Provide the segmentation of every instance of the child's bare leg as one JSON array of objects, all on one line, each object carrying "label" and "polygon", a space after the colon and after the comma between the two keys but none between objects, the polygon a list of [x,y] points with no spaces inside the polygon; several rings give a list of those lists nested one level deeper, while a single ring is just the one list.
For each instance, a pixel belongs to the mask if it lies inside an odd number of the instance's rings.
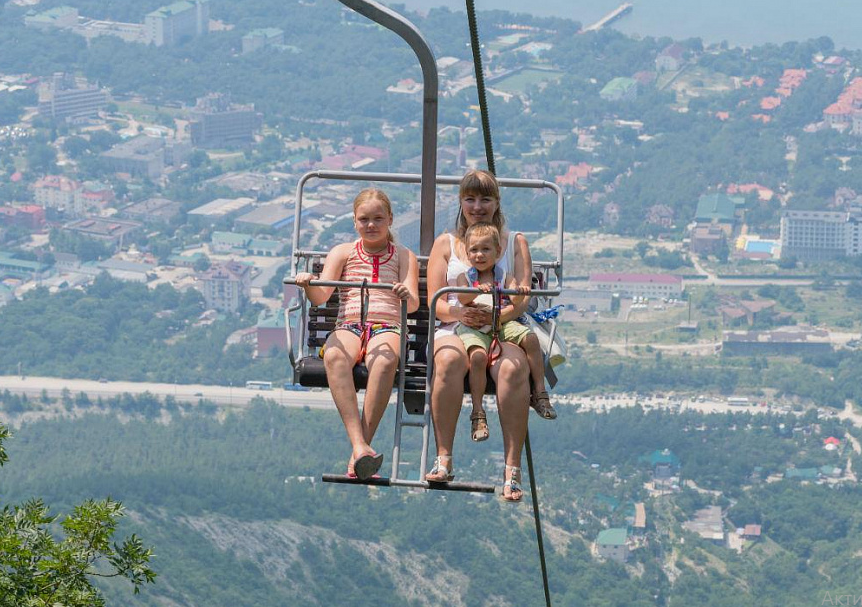
[{"label": "child's bare leg", "polygon": [[483,399],[487,384],[486,370],[487,368],[487,352],[479,346],[472,346],[468,352],[470,364],[469,375],[469,382],[472,405],[472,412],[474,415],[480,412],[484,412],[483,403]]},{"label": "child's bare leg", "polygon": [[522,339],[520,346],[526,354],[533,384],[533,390],[531,394],[530,404],[540,416],[546,419],[555,419],[558,415],[549,399],[544,382],[544,359],[537,336],[531,332]]},{"label": "child's bare leg", "polygon": [[530,374],[535,391],[544,391],[545,387],[544,380],[544,363],[543,354],[537,336],[531,332],[524,337],[520,345],[526,354],[530,370]]},{"label": "child's bare leg", "polygon": [[471,439],[476,442],[485,440],[490,436],[487,424],[487,416],[483,406],[483,399],[487,383],[487,353],[482,347],[474,346],[469,351],[470,370],[469,381],[472,402],[471,423]]}]

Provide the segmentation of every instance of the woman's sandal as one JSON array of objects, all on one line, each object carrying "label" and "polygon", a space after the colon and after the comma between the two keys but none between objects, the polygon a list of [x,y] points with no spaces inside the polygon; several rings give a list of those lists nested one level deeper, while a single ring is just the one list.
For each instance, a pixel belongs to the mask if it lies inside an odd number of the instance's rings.
[{"label": "woman's sandal", "polygon": [[[431,482],[448,482],[453,481],[455,477],[451,468],[452,456],[437,456],[434,461],[433,467],[426,476],[424,480]],[[447,462],[444,465],[444,460]]]},{"label": "woman's sandal", "polygon": [[501,495],[503,500],[510,502],[520,502],[523,496],[523,492],[520,485],[520,481],[521,471],[520,467],[505,465],[505,469],[511,473],[509,479],[504,482]]},{"label": "woman's sandal", "polygon": [[487,423],[487,417],[485,411],[481,411],[471,415],[470,419],[471,421],[471,439],[476,442],[486,441],[489,437],[489,429]]},{"label": "woman's sandal", "polygon": [[531,393],[530,400],[530,405],[544,419],[552,420],[557,418],[557,413],[550,401],[547,391],[544,390]]}]

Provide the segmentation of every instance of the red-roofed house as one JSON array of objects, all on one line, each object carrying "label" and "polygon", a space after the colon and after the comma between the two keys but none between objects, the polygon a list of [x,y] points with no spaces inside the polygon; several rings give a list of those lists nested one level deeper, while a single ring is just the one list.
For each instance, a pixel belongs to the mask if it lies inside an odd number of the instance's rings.
[{"label": "red-roofed house", "polygon": [[563,188],[574,189],[583,189],[593,170],[593,167],[585,162],[581,162],[576,165],[569,165],[566,174],[555,177],[555,182]]},{"label": "red-roofed house", "polygon": [[10,225],[17,225],[32,230],[39,230],[45,225],[45,212],[42,207],[35,205],[25,205],[20,207],[6,206],[0,207],[0,215],[3,219],[0,223],[6,223]]},{"label": "red-roofed house", "polygon": [[684,62],[683,56],[686,50],[681,45],[673,43],[661,51],[655,60],[656,70],[660,72],[665,71],[675,71],[679,70]]},{"label": "red-roofed house", "polygon": [[779,81],[781,88],[785,88],[794,89],[801,85],[807,76],[807,71],[804,69],[792,69],[785,69],[785,70]]},{"label": "red-roofed house", "polygon": [[744,527],[743,534],[743,538],[750,540],[756,540],[760,539],[761,535],[761,525],[749,524]]},{"label": "red-roofed house", "polygon": [[765,114],[752,114],[752,119],[759,121],[765,124],[765,123],[769,123],[771,121],[771,117]]},{"label": "red-roofed house", "polygon": [[609,273],[590,274],[588,286],[592,289],[619,293],[623,297],[674,298],[681,296],[683,285],[682,277],[664,274]]},{"label": "red-roofed house", "polygon": [[823,440],[825,445],[832,444],[836,446],[840,446],[840,440],[834,436],[830,436]]},{"label": "red-roofed house", "polygon": [[747,80],[741,82],[741,85],[749,88],[753,86],[760,87],[764,86],[765,80],[761,77],[757,76],[753,76]]},{"label": "red-roofed house", "polygon": [[715,113],[715,117],[721,121],[725,121],[729,119],[730,115],[729,112],[723,111],[719,111]]},{"label": "red-roofed house", "polygon": [[664,227],[669,228],[673,225],[674,217],[674,213],[673,209],[666,205],[662,204],[657,204],[652,206],[647,210],[646,217],[646,223],[653,225],[658,225]]},{"label": "red-roofed house", "polygon": [[781,104],[781,97],[766,97],[760,100],[760,108],[767,111],[770,111],[780,106]]},{"label": "red-roofed house", "polygon": [[727,192],[730,196],[738,193],[745,194],[752,192],[757,192],[758,198],[762,201],[768,201],[772,199],[774,195],[774,191],[754,182],[749,184],[730,184],[727,188]]},{"label": "red-roofed house", "polygon": [[11,175],[10,179],[13,183],[17,183],[21,181],[23,177],[22,173],[20,171],[16,171]]}]

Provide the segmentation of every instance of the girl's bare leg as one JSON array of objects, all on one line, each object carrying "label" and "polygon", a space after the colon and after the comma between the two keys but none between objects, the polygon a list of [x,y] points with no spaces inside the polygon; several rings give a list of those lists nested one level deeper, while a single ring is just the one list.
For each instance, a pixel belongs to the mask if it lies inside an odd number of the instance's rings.
[{"label": "girl's bare leg", "polygon": [[353,379],[353,368],[361,348],[361,339],[348,330],[335,330],[328,336],[323,356],[327,379],[332,396],[343,422],[352,446],[351,462],[362,456],[375,453],[365,438],[359,412],[355,385]]},{"label": "girl's bare leg", "polygon": [[393,332],[386,332],[373,337],[368,343],[365,361],[369,374],[361,418],[364,439],[370,445],[390,399],[395,379],[397,374],[400,355],[400,336]]}]

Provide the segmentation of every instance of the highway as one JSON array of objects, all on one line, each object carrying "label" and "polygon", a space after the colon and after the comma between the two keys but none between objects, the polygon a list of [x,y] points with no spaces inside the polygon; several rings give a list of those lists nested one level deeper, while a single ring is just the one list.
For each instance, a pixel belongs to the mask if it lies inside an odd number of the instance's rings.
[{"label": "highway", "polygon": [[168,396],[173,396],[180,402],[189,402],[196,403],[202,398],[221,406],[242,408],[247,406],[254,397],[262,397],[273,400],[285,406],[336,410],[328,391],[294,391],[277,388],[270,390],[253,390],[242,387],[184,384],[151,383],[118,381],[105,382],[92,380],[39,377],[0,376],[0,391],[8,390],[16,394],[25,394],[31,398],[39,398],[44,388],[50,398],[60,398],[64,389],[68,389],[73,396],[81,392],[85,393],[92,399],[99,397],[108,398],[126,393],[136,395],[148,392],[162,399]]},{"label": "highway", "polygon": [[[68,389],[73,397],[82,391],[92,399],[99,397],[108,398],[126,393],[136,395],[150,393],[162,399],[172,395],[179,402],[188,402],[196,404],[201,398],[223,407],[243,409],[256,397],[266,398],[288,407],[307,407],[314,409],[336,411],[335,406],[328,391],[294,391],[277,388],[267,391],[247,389],[243,387],[132,382],[121,381],[107,382],[92,380],[39,377],[0,376],[0,392],[7,390],[15,394],[26,394],[29,398],[38,399],[44,389],[50,398],[60,398],[64,389]],[[584,410],[605,410],[616,407],[630,407],[640,403],[647,409],[660,408],[676,411],[692,410],[702,413],[727,413],[734,412],[794,414],[788,407],[783,411],[778,407],[738,406],[729,405],[725,400],[706,395],[702,401],[676,397],[651,398],[647,397],[637,398],[633,395],[608,393],[600,396],[588,396],[580,394],[551,395],[554,404],[561,409],[578,403]],[[848,420],[858,427],[862,427],[862,417],[848,400],[845,409],[838,414],[839,419]],[[496,405],[490,397],[486,405],[488,409],[496,410]]]}]

